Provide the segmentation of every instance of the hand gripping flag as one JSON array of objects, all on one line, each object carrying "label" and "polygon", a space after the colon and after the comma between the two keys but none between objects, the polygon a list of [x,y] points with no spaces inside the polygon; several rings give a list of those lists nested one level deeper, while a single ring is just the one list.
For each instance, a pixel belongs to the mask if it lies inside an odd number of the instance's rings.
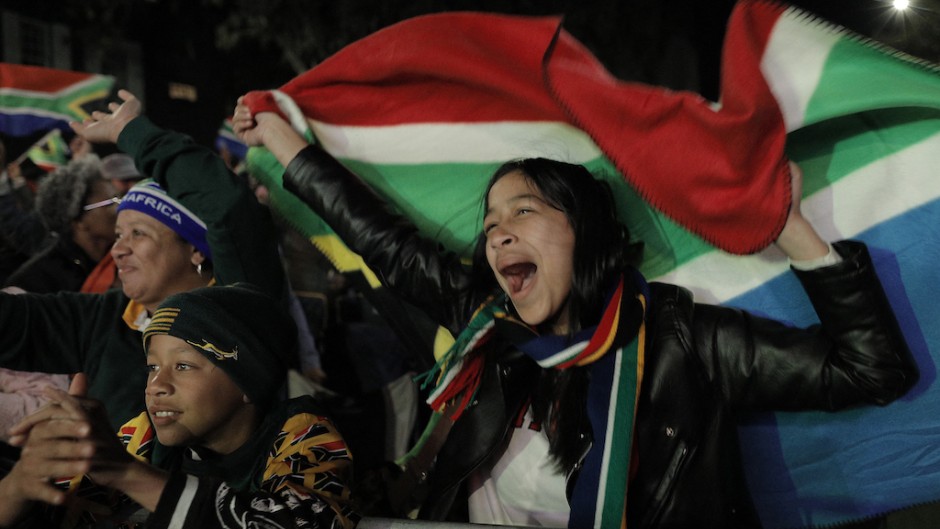
[{"label": "hand gripping flag", "polygon": [[[940,187],[936,175],[940,153],[940,69],[784,5],[762,0],[741,0],[730,18],[723,55],[720,102],[710,102],[694,94],[616,80],[553,18],[450,12],[407,20],[354,43],[274,93],[282,109],[306,133],[363,178],[417,224],[422,233],[467,256],[481,223],[480,198],[489,175],[505,159],[542,155],[583,164],[614,184],[621,217],[647,246],[642,271],[647,277],[691,287],[699,301],[732,305],[805,326],[816,318],[778,250],[764,249],[779,233],[791,198],[786,158],[799,162],[804,171],[804,211],[826,239],[855,238],[869,243],[880,275],[923,374],[912,393],[886,408],[864,408],[836,414],[780,413],[749,417],[740,430],[752,494],[766,528],[819,526],[857,519],[940,498],[940,463],[935,440],[940,390],[934,387],[936,358],[940,355],[940,304],[933,302],[940,274],[935,264],[940,255]],[[273,204],[343,269],[369,271],[297,200],[286,193]],[[263,149],[251,149],[249,160],[275,190],[282,170]]]}]

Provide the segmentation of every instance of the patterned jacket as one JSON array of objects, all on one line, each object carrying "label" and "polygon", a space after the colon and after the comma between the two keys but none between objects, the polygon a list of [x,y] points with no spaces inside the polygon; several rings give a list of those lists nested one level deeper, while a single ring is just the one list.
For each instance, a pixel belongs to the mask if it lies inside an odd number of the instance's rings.
[{"label": "patterned jacket", "polygon": [[[146,412],[126,423],[121,429],[119,435],[127,450],[139,459],[171,472],[171,478],[163,492],[156,510],[146,521],[147,528],[310,528],[351,529],[360,519],[350,505],[350,491],[347,485],[350,476],[352,460],[345,441],[328,418],[318,414],[315,402],[307,396],[281,402],[269,411],[253,437],[235,452],[222,456],[194,448],[166,447],[158,442]],[[103,489],[84,476],[67,482],[79,501],[62,522],[62,527],[138,527],[142,521],[139,509],[126,497],[116,492]]]}]

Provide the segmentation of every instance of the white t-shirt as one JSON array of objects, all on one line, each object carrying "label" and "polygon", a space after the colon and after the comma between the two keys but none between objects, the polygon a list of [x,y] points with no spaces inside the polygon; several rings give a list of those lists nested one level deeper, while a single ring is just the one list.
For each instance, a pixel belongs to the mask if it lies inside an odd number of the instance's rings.
[{"label": "white t-shirt", "polygon": [[527,408],[524,418],[514,426],[507,448],[491,466],[483,465],[468,480],[469,500],[470,523],[546,527],[567,527],[570,509],[566,496],[566,479],[549,458],[549,441],[539,424],[532,420],[531,408]]}]

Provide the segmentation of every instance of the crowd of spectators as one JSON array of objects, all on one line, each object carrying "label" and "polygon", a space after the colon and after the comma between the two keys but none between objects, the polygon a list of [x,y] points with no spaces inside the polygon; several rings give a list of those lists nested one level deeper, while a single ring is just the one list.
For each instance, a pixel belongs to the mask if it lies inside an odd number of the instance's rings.
[{"label": "crowd of spectators", "polygon": [[[494,173],[482,198],[485,213],[471,267],[418,234],[413,225],[321,147],[308,142],[275,112],[254,112],[245,98],[238,101],[232,121],[247,145],[267,147],[286,169],[284,186],[324,219],[383,279],[385,290],[375,293],[336,269],[267,205],[267,189],[229,159],[151,121],[134,95],[122,90],[116,103],[73,127],[71,158],[50,173],[25,176],[17,165],[4,163],[0,183],[0,385],[0,425],[3,429],[0,526],[97,526],[106,520],[123,526],[184,527],[354,527],[363,515],[404,516],[505,525],[665,527],[757,527],[760,521],[748,495],[735,430],[736,409],[837,410],[861,404],[885,405],[906,393],[919,375],[863,243],[824,241],[800,211],[801,170],[790,162],[794,200],[776,244],[787,256],[823,323],[803,330],[729,308],[697,304],[682,287],[647,282],[634,266],[642,248],[618,220],[612,191],[582,166],[543,158],[508,161]],[[457,338],[441,361],[422,363],[368,299],[391,294],[422,311]],[[434,414],[420,403],[415,374],[425,372]],[[99,156],[97,145],[114,145],[121,152]]]}]

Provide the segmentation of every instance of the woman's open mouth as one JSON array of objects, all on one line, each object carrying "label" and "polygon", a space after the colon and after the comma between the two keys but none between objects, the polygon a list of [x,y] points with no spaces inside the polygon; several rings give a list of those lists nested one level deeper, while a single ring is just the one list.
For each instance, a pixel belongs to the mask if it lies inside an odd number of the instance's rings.
[{"label": "woman's open mouth", "polygon": [[518,294],[529,285],[536,272],[537,268],[535,264],[527,262],[522,262],[510,265],[501,269],[500,273],[504,278],[507,284],[508,292],[511,296]]}]

